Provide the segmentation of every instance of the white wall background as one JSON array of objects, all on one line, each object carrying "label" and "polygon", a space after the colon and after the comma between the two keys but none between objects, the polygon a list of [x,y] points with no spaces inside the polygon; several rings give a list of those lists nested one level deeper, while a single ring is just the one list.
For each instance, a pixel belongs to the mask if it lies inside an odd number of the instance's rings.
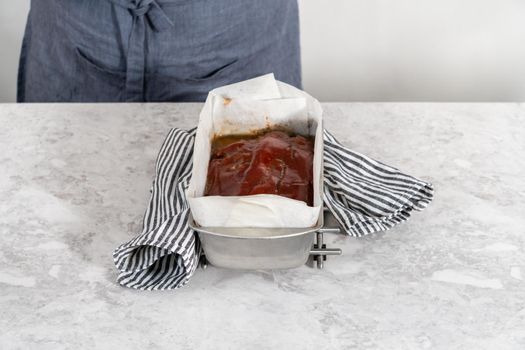
[{"label": "white wall background", "polygon": [[15,1],[1,0],[2,9],[0,11],[0,102],[12,102],[16,100],[16,81],[19,55],[23,33],[25,26],[27,13],[29,9],[29,0],[19,0]]},{"label": "white wall background", "polygon": [[[323,101],[525,101],[525,0],[303,0],[299,0],[301,13],[304,88]],[[0,102],[14,101],[16,93],[16,75],[20,45],[30,0],[9,1],[5,2],[0,13]]]}]

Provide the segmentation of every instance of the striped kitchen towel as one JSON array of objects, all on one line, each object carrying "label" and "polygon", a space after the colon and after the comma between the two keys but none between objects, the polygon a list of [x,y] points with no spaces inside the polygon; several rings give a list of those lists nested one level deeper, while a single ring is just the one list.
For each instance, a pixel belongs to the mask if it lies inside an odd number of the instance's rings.
[{"label": "striped kitchen towel", "polygon": [[[188,225],[189,207],[185,197],[185,192],[191,176],[193,143],[196,129],[189,130],[171,129],[163,144],[156,162],[155,177],[150,201],[143,219],[143,229],[140,234],[114,251],[114,261],[119,271],[118,282],[123,286],[144,290],[160,290],[173,289],[183,286],[191,277],[197,268],[200,254],[200,247],[198,239]],[[397,169],[350,150],[338,142],[326,129],[324,135],[324,202],[347,234],[358,237],[375,232],[387,230],[408,219],[413,210],[423,210],[433,198],[433,189],[431,184],[403,173]]]}]

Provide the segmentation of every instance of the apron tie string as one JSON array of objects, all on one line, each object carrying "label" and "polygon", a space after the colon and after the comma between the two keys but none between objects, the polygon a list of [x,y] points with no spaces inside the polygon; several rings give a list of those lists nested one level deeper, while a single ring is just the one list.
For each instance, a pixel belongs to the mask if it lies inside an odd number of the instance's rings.
[{"label": "apron tie string", "polygon": [[145,64],[146,17],[154,30],[158,32],[166,30],[175,25],[160,6],[155,0],[140,0],[136,1],[124,0],[109,0],[116,5],[128,9],[133,18],[131,33],[129,39],[127,58],[126,76],[125,97],[126,101],[133,102],[144,100]]}]

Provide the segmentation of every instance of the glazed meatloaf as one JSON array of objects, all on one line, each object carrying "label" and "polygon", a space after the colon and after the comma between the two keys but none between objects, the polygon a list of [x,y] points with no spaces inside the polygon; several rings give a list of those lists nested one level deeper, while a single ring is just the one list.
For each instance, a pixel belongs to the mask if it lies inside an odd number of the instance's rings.
[{"label": "glazed meatloaf", "polygon": [[313,167],[314,141],[312,137],[296,135],[280,130],[265,130],[254,134],[222,136],[213,139],[205,191],[205,195],[235,196],[265,194],[274,194],[306,202],[309,206],[313,206]]}]

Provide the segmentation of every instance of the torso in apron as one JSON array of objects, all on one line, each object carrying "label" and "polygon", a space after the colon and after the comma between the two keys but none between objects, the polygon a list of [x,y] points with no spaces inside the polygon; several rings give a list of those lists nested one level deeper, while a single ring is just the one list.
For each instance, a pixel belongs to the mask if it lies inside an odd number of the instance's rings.
[{"label": "torso in apron", "polygon": [[300,87],[301,83],[297,2],[288,0],[257,1],[235,0],[186,0],[164,1],[96,0],[40,0],[32,2],[22,51],[19,75],[19,101],[203,101],[208,91],[216,87],[274,71],[277,79]]}]

